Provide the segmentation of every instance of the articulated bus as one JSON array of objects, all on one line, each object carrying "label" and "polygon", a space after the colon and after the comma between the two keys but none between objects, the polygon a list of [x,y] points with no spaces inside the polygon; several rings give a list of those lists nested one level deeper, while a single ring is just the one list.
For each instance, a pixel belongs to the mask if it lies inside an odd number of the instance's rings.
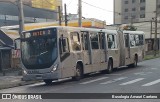
[{"label": "articulated bus", "polygon": [[46,84],[50,84],[54,80],[66,78],[71,77],[75,80],[80,80],[83,76],[85,74],[96,72],[100,72],[102,71],[110,74],[113,70],[113,68],[117,68],[121,66],[129,66],[136,67],[138,62],[143,60],[144,54],[144,33],[141,31],[121,31],[102,29],[85,28],[71,27],[49,27],[45,28],[36,29],[24,32],[23,32],[21,40],[21,61],[24,72],[23,80],[43,80]]}]

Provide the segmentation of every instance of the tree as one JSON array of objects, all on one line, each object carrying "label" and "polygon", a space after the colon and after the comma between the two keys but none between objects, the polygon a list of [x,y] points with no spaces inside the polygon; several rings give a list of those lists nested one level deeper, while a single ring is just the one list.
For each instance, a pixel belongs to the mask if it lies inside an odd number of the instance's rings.
[{"label": "tree", "polygon": [[123,30],[136,31],[137,29],[135,26],[131,25],[127,25],[123,27]]}]

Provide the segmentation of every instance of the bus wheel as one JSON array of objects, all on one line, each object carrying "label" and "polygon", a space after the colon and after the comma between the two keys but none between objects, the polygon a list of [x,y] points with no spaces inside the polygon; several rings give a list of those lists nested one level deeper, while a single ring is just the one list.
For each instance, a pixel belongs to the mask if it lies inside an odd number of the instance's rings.
[{"label": "bus wheel", "polygon": [[52,84],[52,81],[54,81],[50,79],[47,79],[43,81],[48,85]]},{"label": "bus wheel", "polygon": [[110,59],[108,63],[107,72],[108,74],[112,73],[113,69],[113,64],[111,60]]},{"label": "bus wheel", "polygon": [[76,75],[73,77],[72,78],[73,80],[78,81],[81,79],[82,79],[83,75],[83,71],[81,65],[77,64],[76,69]]},{"label": "bus wheel", "polygon": [[137,67],[138,59],[137,55],[136,57],[135,55],[134,63],[129,65],[129,67]]}]

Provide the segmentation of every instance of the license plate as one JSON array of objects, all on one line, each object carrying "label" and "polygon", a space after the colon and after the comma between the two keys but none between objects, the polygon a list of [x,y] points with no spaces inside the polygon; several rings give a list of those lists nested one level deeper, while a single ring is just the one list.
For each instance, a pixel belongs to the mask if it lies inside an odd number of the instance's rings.
[{"label": "license plate", "polygon": [[42,79],[42,76],[41,75],[37,75],[36,78],[37,79]]}]

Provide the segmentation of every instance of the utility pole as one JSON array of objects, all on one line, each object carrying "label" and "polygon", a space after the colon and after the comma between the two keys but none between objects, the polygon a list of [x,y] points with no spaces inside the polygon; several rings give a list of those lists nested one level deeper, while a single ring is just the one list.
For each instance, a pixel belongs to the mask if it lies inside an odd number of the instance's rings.
[{"label": "utility pole", "polygon": [[64,4],[65,14],[65,26],[68,26],[68,22],[67,15],[68,17],[67,13],[67,9],[66,4]]},{"label": "utility pole", "polygon": [[61,14],[61,7],[59,5],[58,7],[59,19],[59,26],[63,25],[62,24],[62,20],[61,17],[62,19]]},{"label": "utility pole", "polygon": [[155,32],[154,45],[154,56],[156,56],[157,48],[157,21],[158,11],[157,13],[158,7],[157,9],[158,5],[157,7],[158,0],[156,0],[156,4],[155,17]]},{"label": "utility pole", "polygon": [[78,21],[79,27],[82,27],[82,0],[78,0],[78,10],[79,20]]},{"label": "utility pole", "polygon": [[18,0],[19,8],[19,29],[20,39],[22,37],[22,33],[24,30],[24,18],[23,5],[22,0]]}]

